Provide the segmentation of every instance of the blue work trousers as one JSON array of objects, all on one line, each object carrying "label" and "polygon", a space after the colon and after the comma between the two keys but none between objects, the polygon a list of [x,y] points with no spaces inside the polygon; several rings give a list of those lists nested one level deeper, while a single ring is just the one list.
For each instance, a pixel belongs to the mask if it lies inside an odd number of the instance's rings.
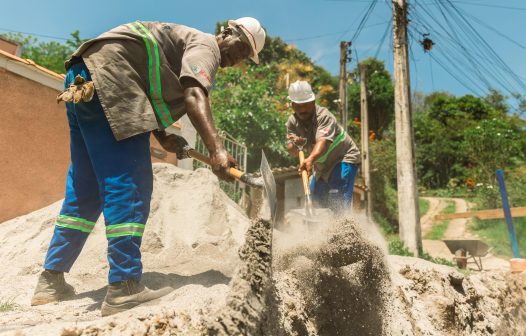
[{"label": "blue work trousers", "polygon": [[[67,177],[65,197],[45,260],[44,268],[68,273],[79,254],[102,211],[104,215],[108,245],[107,256],[110,267],[109,276],[109,283],[131,279],[140,280],[142,269],[140,248],[142,236],[149,213],[153,183],[152,168],[150,154],[150,132],[141,134],[119,141],[115,139],[96,93],[92,100],[86,103],[66,103],[70,134],[70,143],[71,163]],[[81,62],[72,66],[68,71],[65,81],[66,89],[73,82],[76,75],[80,74],[87,80],[92,80],[85,65]]]},{"label": "blue work trousers", "polygon": [[329,208],[337,212],[346,211],[350,210],[352,206],[352,201],[355,179],[358,169],[358,165],[350,163],[342,162],[335,166],[332,171],[328,182],[321,179],[316,179],[315,175],[311,180],[310,187],[314,202],[316,202],[318,206],[325,208]]}]

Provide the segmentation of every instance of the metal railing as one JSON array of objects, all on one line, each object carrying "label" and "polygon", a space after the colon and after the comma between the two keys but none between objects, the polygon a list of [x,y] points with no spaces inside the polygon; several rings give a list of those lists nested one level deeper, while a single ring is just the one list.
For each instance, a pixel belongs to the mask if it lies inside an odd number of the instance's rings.
[{"label": "metal railing", "polygon": [[[225,131],[219,131],[220,138],[225,148],[234,158],[238,162],[240,171],[245,171],[247,164],[247,147],[243,144],[239,142],[233,137]],[[220,187],[229,197],[237,203],[241,200],[245,192],[245,185],[237,180],[233,183],[220,181]],[[203,154],[208,155],[209,153],[200,136],[197,133],[196,137],[195,150]],[[194,170],[201,167],[207,167],[209,166],[196,160],[193,160],[193,164]]]}]

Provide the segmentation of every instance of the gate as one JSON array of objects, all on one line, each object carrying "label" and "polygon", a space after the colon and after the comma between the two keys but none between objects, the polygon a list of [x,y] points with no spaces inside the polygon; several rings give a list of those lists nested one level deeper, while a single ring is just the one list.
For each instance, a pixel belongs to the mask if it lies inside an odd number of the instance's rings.
[{"label": "gate", "polygon": [[[219,131],[219,135],[225,148],[234,158],[238,163],[240,171],[246,171],[247,159],[247,147],[239,142],[233,137],[225,131]],[[237,180],[233,183],[231,183],[220,180],[220,187],[229,197],[237,203],[241,200],[245,192],[245,185]],[[195,150],[202,154],[209,155],[208,151],[200,136],[197,133],[196,137]],[[207,167],[207,165],[196,160],[193,160],[193,166],[194,170],[200,167]]]}]

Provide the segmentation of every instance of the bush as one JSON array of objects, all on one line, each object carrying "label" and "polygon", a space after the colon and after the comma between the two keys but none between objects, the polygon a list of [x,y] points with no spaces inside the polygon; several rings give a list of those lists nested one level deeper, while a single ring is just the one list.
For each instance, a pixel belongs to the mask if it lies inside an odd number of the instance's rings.
[{"label": "bush", "polygon": [[414,256],[412,252],[405,246],[404,242],[399,239],[400,238],[396,238],[390,241],[389,242],[388,247],[388,251],[390,255],[409,256]]},{"label": "bush", "polygon": [[496,180],[496,170],[508,167],[509,170],[514,168],[524,155],[521,151],[521,132],[517,130],[511,119],[498,119],[494,118],[490,120],[482,120],[477,127],[466,129],[464,133],[465,141],[463,145],[463,149],[467,154],[471,161],[475,163],[474,172],[474,176],[478,182],[476,191],[480,199],[480,205],[485,208],[497,208],[499,204],[499,193],[498,184]]}]

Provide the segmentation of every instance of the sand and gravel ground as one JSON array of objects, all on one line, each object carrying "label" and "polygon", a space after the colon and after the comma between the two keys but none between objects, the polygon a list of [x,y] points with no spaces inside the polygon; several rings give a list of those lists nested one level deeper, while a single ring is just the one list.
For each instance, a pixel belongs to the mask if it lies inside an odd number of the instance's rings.
[{"label": "sand and gravel ground", "polygon": [[58,203],[0,225],[0,258],[5,266],[0,275],[0,299],[13,299],[16,305],[12,311],[0,312],[0,334],[15,335],[311,335],[524,335],[526,328],[526,275],[494,271],[464,274],[453,268],[410,257],[386,256],[385,245],[373,224],[358,215],[327,222],[315,229],[284,232],[273,230],[265,220],[249,221],[238,206],[228,199],[219,188],[216,178],[207,170],[185,171],[169,165],[155,164],[155,183],[152,209],[142,247],[145,269],[144,282],[151,287],[173,286],[174,291],[161,299],[113,316],[101,318],[99,310],[106,288],[107,264],[105,258],[106,244],[102,221],[98,225],[66,280],[76,288],[77,295],[70,300],[31,308],[29,302],[52,232],[55,217],[61,207]]}]

